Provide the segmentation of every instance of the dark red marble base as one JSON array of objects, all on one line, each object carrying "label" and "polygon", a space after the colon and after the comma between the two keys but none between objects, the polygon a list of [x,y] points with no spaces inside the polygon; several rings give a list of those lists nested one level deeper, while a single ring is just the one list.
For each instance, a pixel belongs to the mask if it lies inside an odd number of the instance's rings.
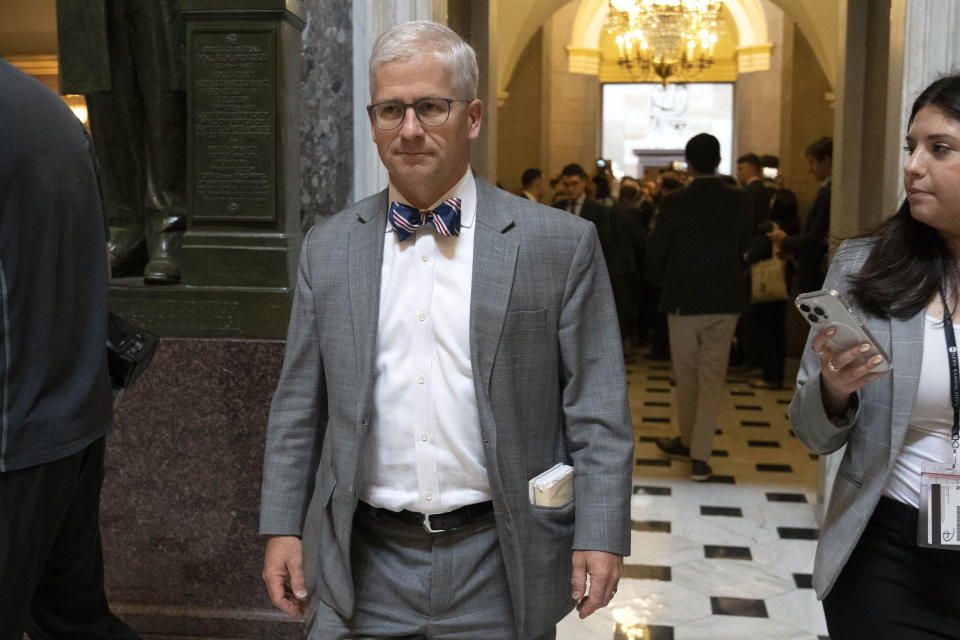
[{"label": "dark red marble base", "polygon": [[282,363],[283,341],[205,339],[163,339],[145,375],[117,399],[114,428],[108,438],[106,468],[101,511],[106,583],[111,606],[125,621],[146,634],[176,637],[253,638],[303,638],[303,622],[290,620],[272,608],[261,578],[263,543],[257,533],[262,460],[269,405]]}]

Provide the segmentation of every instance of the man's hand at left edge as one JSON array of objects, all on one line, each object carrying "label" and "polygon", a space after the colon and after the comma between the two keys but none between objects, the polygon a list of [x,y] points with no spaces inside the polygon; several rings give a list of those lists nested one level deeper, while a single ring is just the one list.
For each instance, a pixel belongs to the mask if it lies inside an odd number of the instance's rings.
[{"label": "man's hand at left edge", "polygon": [[[621,555],[600,551],[582,551],[578,550],[573,552],[572,561],[573,568],[572,577],[572,598],[578,602],[577,609],[582,620],[609,603],[616,591],[623,567],[623,559]],[[590,579],[589,592],[587,592],[587,575]]]}]

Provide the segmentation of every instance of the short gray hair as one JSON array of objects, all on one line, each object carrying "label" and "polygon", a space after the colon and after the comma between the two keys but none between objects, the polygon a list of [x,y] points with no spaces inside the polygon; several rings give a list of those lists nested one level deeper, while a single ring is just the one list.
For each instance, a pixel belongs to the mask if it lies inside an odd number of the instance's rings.
[{"label": "short gray hair", "polygon": [[381,64],[411,57],[418,54],[432,52],[449,72],[456,99],[476,99],[479,74],[475,51],[455,32],[447,26],[435,22],[425,21],[412,21],[395,26],[380,35],[374,43],[369,62],[369,78],[371,100],[375,92],[376,73]]}]

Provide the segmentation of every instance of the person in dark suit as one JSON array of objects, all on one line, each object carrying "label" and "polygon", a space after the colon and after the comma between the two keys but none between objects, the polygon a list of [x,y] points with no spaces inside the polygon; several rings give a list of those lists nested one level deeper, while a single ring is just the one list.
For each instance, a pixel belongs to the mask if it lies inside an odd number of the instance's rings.
[{"label": "person in dark suit", "polygon": [[618,315],[621,334],[627,347],[626,340],[632,332],[631,320],[635,320],[635,310],[642,300],[641,292],[636,289],[638,273],[642,268],[645,235],[643,231],[644,220],[642,212],[639,207],[639,185],[634,181],[625,181],[621,186],[618,199],[606,213],[604,220],[605,224],[601,240],[605,260],[613,289]]},{"label": "person in dark suit", "polygon": [[748,153],[737,159],[737,181],[739,185],[746,189],[750,195],[754,216],[754,223],[759,226],[769,218],[770,203],[776,188],[763,179],[762,173],[762,166],[759,156],[753,153]]},{"label": "person in dark suit", "polygon": [[749,196],[744,189],[729,185],[715,173],[720,161],[720,144],[713,135],[702,133],[690,138],[684,150],[692,179],[686,187],[664,197],[648,249],[651,265],[664,275],[659,309],[667,315],[671,356],[677,388],[677,401],[680,437],[658,439],[656,445],[665,455],[692,460],[691,479],[705,482],[712,473],[709,461],[732,338],[738,317],[749,301],[743,282],[743,255],[749,249],[753,228],[752,210]]},{"label": "person in dark suit", "polygon": [[[305,237],[283,367],[271,408],[264,463],[260,532],[267,537],[263,576],[274,604],[292,616],[307,614],[312,640],[430,636],[482,640],[555,638],[555,624],[576,605],[582,618],[611,602],[630,546],[630,508],[633,437],[615,309],[594,226],[578,218],[509,194],[474,176],[469,165],[469,143],[479,135],[483,105],[476,97],[478,72],[474,50],[448,27],[428,21],[397,25],[377,38],[371,57],[370,129],[390,179],[389,188],[319,222]],[[569,493],[549,504],[531,502],[528,481],[560,463],[571,465]]]},{"label": "person in dark suit", "polygon": [[522,196],[534,202],[539,202],[544,197],[547,185],[542,175],[542,171],[537,168],[529,168],[522,174]]},{"label": "person in dark suit", "polygon": [[566,194],[566,198],[557,202],[554,206],[590,221],[599,227],[606,211],[600,203],[587,197],[586,189],[588,181],[588,176],[582,166],[576,163],[571,163],[564,167],[561,174],[561,183]]},{"label": "person in dark suit", "polygon": [[798,288],[801,293],[819,290],[824,280],[830,220],[832,160],[832,138],[824,137],[811,144],[805,152],[810,172],[821,185],[804,225],[802,233],[788,236],[783,229],[774,230],[767,234],[776,249],[784,254],[796,256],[798,265]]},{"label": "person in dark suit", "polygon": [[[747,153],[737,159],[736,176],[738,184],[747,190],[751,197],[754,219],[754,234],[762,237],[764,233],[764,226],[769,220],[770,203],[774,193],[774,187],[762,178],[762,166],[759,156],[753,153]],[[749,305],[739,318],[736,333],[736,346],[732,355],[733,362],[748,370],[761,366],[763,358],[760,342],[756,305]],[[750,292],[750,272],[745,270],[744,285]]]},{"label": "person in dark suit", "polygon": [[[766,389],[783,389],[785,359],[786,355],[786,317],[787,299],[756,303],[752,305],[754,324],[753,330],[761,364],[761,377],[750,381],[751,387]],[[773,257],[773,245],[766,233],[775,228],[783,229],[788,235],[798,233],[796,197],[791,190],[785,188],[775,189],[767,221],[761,224],[760,233],[754,235],[750,250],[746,257],[746,263],[751,264]],[[790,279],[790,263],[786,262],[783,276],[786,284]]]}]

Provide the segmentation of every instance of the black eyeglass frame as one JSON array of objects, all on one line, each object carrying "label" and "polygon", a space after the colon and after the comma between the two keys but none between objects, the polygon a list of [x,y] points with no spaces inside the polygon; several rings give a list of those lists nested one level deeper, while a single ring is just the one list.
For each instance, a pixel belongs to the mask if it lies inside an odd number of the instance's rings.
[{"label": "black eyeglass frame", "polygon": [[[452,103],[457,102],[465,102],[470,103],[474,100],[431,97],[425,97],[417,100],[412,103],[404,103],[400,101],[386,101],[366,106],[367,112],[372,124],[378,129],[387,131],[396,129],[401,127],[406,117],[406,113],[408,109],[413,108],[415,116],[422,126],[429,127],[441,126],[447,122],[450,116]],[[428,124],[423,121],[417,111],[417,106],[426,101],[432,101],[440,100],[447,104],[447,112],[446,117],[442,122],[435,124]],[[378,124],[373,110],[380,105],[393,104],[403,106],[403,112],[401,117],[396,125],[391,127],[384,127]]]}]

